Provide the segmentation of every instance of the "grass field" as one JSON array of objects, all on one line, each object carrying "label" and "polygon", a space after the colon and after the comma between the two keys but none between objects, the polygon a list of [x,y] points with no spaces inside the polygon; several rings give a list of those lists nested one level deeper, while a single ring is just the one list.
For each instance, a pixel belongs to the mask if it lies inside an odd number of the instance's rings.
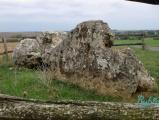
[{"label": "grass field", "polygon": [[[114,43],[119,44],[123,44],[136,43],[140,43],[143,41],[139,40],[114,40]],[[148,46],[152,46],[159,47],[159,40],[145,40],[145,45]]]},{"label": "grass field", "polygon": [[[50,76],[43,71],[37,70],[39,71],[28,69],[24,69],[16,68],[13,63],[11,59],[7,64],[5,61],[5,56],[1,56],[3,57],[0,57],[0,93],[5,94],[13,95],[17,96],[24,97],[24,93],[27,92],[27,98],[31,98],[47,100],[71,100],[92,101],[112,101],[110,102],[116,101],[121,102],[125,101],[120,98],[117,98],[109,96],[104,96],[100,95],[94,91],[90,90],[86,90],[81,88],[78,86],[71,83],[64,83],[57,80],[52,80]],[[158,85],[159,85],[159,52],[146,50],[144,51],[138,48],[132,48],[135,52],[139,59],[144,65],[151,75],[151,76],[155,78]],[[159,88],[154,88],[151,92],[139,93],[135,95],[132,99],[128,100],[126,100],[126,102],[132,102],[136,101],[137,97],[138,94],[142,94],[148,96],[158,96],[159,92]],[[123,49],[123,47],[115,47],[112,49]]]},{"label": "grass field", "polygon": [[0,93],[23,97],[25,92],[27,92],[27,98],[41,99],[46,100],[71,100],[90,101],[121,101],[121,99],[109,96],[104,96],[100,95],[94,91],[90,90],[86,90],[81,88],[78,86],[71,83],[64,83],[57,80],[53,80],[49,75],[44,72],[46,71],[39,71],[28,69],[22,69],[16,68],[11,60],[7,64],[5,61],[5,57],[1,57],[0,60]]}]

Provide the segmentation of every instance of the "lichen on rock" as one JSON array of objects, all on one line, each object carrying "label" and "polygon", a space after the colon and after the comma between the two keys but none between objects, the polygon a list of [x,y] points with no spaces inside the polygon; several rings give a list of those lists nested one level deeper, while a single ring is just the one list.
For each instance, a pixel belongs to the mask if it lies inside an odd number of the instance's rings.
[{"label": "lichen on rock", "polygon": [[87,21],[76,25],[78,26],[68,34],[67,38],[63,39],[59,45],[51,50],[49,56],[43,56],[43,61],[50,64],[53,69],[52,74],[58,79],[67,82],[67,81],[72,82],[81,86],[87,89],[92,89],[102,94],[107,94],[124,97],[130,97],[140,87],[141,91],[149,90],[155,86],[155,81],[150,77],[148,73],[143,66],[139,61],[132,50],[128,48],[120,51],[111,49],[113,42],[114,35],[108,25],[102,21]]},{"label": "lichen on rock", "polygon": [[17,66],[30,68],[34,68],[41,65],[42,61],[40,47],[38,43],[35,39],[27,39],[29,38],[22,40],[18,46],[17,46],[13,52],[12,56],[13,60]]},{"label": "lichen on rock", "polygon": [[[77,84],[86,89],[92,89],[96,91],[101,94],[108,94],[116,96],[126,97],[130,97],[130,96],[137,91],[148,91],[156,86],[155,80],[149,75],[147,71],[144,67],[139,61],[134,53],[130,48],[122,50],[115,50],[110,47],[113,45],[114,34],[109,27],[108,24],[100,20],[94,21],[96,20],[91,20],[78,24],[75,29],[74,29],[68,33],[62,32],[45,32],[40,35],[37,39],[41,50],[41,55],[42,63],[47,65],[51,67],[52,73],[55,78],[62,81],[67,82],[71,82]],[[18,48],[14,51],[16,52]]]}]

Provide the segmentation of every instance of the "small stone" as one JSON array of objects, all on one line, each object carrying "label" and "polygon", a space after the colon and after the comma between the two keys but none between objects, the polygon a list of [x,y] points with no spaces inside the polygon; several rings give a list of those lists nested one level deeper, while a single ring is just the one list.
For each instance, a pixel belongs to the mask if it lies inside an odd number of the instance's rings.
[{"label": "small stone", "polygon": [[12,66],[11,68],[10,66],[9,70],[13,70]]},{"label": "small stone", "polygon": [[28,91],[24,91],[23,93],[23,97],[26,97],[28,93],[26,92]]}]

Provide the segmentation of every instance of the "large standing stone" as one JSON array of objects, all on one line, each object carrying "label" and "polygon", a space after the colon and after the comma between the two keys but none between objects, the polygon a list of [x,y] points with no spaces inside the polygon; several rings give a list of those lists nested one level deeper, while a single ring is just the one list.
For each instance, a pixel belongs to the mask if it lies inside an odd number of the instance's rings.
[{"label": "large standing stone", "polygon": [[44,45],[45,44],[50,43],[55,45],[56,42],[61,41],[61,39],[64,39],[67,35],[67,33],[65,32],[51,31],[46,31],[42,32],[38,37],[37,35],[37,40],[40,45]]},{"label": "large standing stone", "polygon": [[21,67],[34,68],[39,68],[42,64],[43,66],[42,56],[44,56],[46,60],[47,58],[51,53],[53,48],[54,48],[60,44],[60,43],[67,35],[67,33],[66,32],[48,31],[44,31],[46,32],[42,32],[36,39],[26,39],[22,40],[18,46],[15,49],[12,55],[13,59],[13,60],[15,63],[17,65]]},{"label": "large standing stone", "polygon": [[17,46],[13,52],[12,56],[13,60],[15,63],[17,65],[21,67],[34,68],[41,65],[42,61],[40,47],[39,48],[39,43],[34,39],[25,39],[23,40],[22,40],[18,46]]},{"label": "large standing stone", "polygon": [[[110,48],[113,43],[114,34],[111,31],[107,24],[102,21],[87,21],[77,25],[77,27],[70,32],[67,37],[60,42],[56,47],[52,47],[51,51],[49,54],[45,54],[48,52],[44,52],[43,57],[43,61],[48,64],[52,67],[52,73],[54,77],[60,80],[68,82],[72,82],[81,86],[87,89],[92,89],[102,94],[107,94],[124,97],[129,97],[138,90],[142,91],[146,91],[151,89],[151,88],[155,87],[155,83],[154,78],[150,77],[148,73],[143,66],[136,57],[134,53],[131,49],[127,49],[120,51],[114,50]],[[47,49],[44,50],[47,51]]]},{"label": "large standing stone", "polygon": [[49,65],[50,65],[49,60],[50,62],[50,56],[52,53],[53,51],[54,53],[54,49],[60,49],[59,44],[60,46],[61,42],[67,38],[67,34],[66,32],[50,31],[46,31],[44,32],[37,37],[37,40],[42,49],[42,56],[41,56],[43,60],[43,63]]},{"label": "large standing stone", "polygon": [[31,68],[32,67],[40,64],[50,66],[52,71],[53,76],[57,79],[66,82],[71,82],[77,84],[86,89],[91,89],[96,91],[102,94],[107,94],[124,97],[129,97],[137,91],[146,91],[150,90],[156,86],[155,80],[149,75],[147,71],[141,63],[136,57],[134,53],[131,49],[115,50],[110,48],[113,44],[114,35],[108,25],[102,21],[98,20],[96,21],[88,21],[78,24],[77,27],[67,34],[66,32],[43,32],[36,40],[28,39],[21,41],[20,45],[14,50],[13,55],[13,60],[17,65]]}]

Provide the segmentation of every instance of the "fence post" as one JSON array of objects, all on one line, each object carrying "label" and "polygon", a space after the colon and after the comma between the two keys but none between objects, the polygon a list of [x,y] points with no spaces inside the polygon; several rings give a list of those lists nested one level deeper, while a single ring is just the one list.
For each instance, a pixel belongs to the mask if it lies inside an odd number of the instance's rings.
[{"label": "fence post", "polygon": [[145,46],[144,39],[144,34],[142,34],[142,50],[145,50]]},{"label": "fence post", "polygon": [[4,48],[6,56],[6,60],[8,63],[8,58],[9,60],[8,56],[7,43],[7,42],[6,38],[2,38],[2,39],[4,43]]}]

